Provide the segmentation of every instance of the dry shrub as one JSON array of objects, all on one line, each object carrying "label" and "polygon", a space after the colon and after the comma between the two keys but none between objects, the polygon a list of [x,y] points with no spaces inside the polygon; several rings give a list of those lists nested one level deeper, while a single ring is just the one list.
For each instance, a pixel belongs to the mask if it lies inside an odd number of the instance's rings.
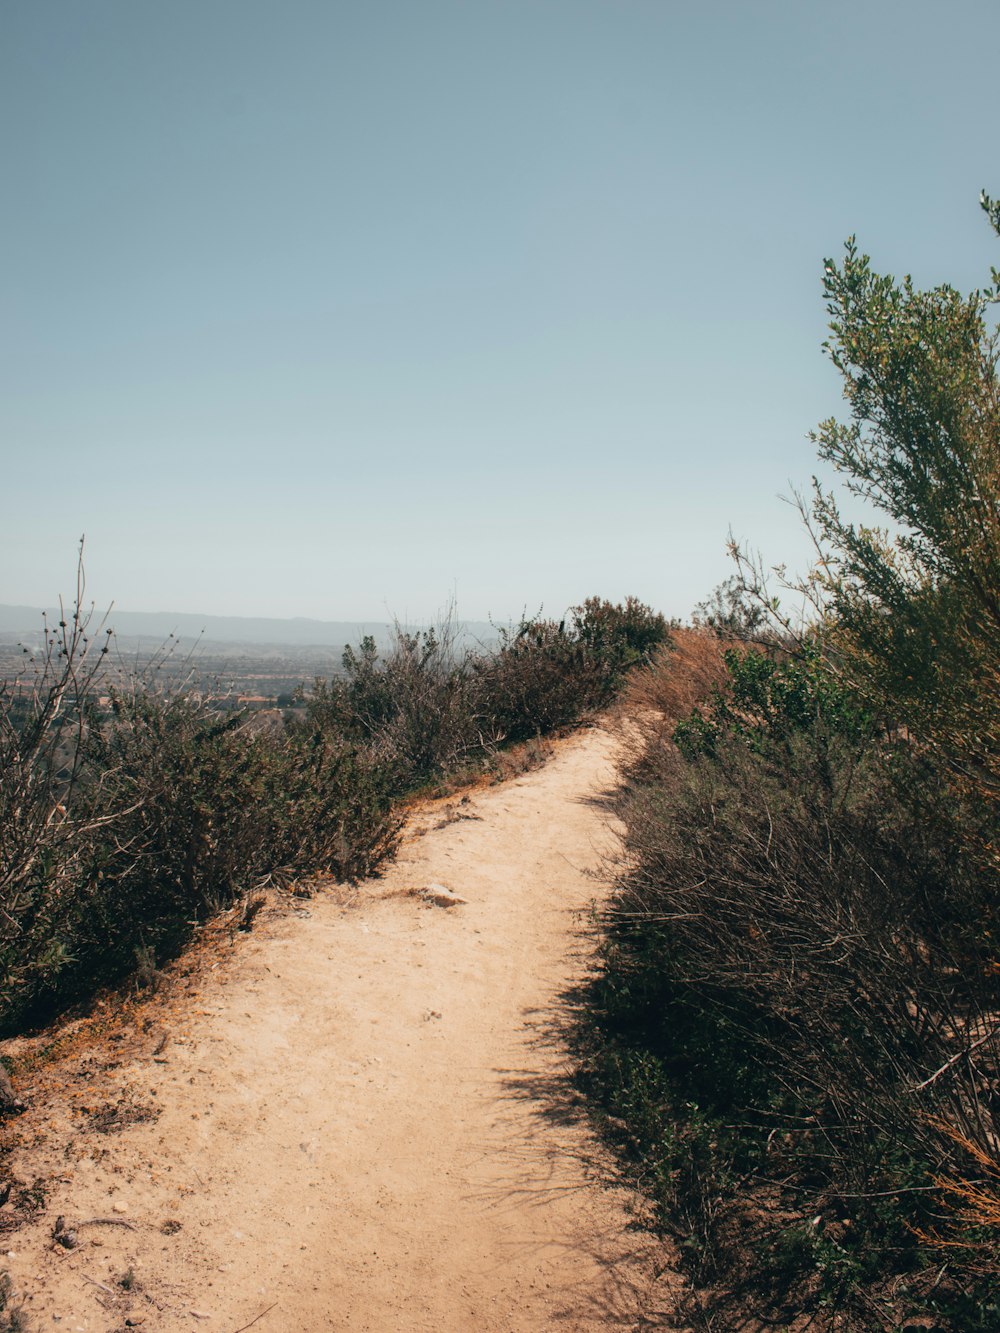
[{"label": "dry shrub", "polygon": [[487,772],[491,783],[498,784],[526,774],[542,766],[552,752],[552,741],[542,738],[537,737],[497,752],[489,762]]},{"label": "dry shrub", "polygon": [[670,644],[660,649],[654,661],[633,675],[623,696],[623,706],[629,713],[640,717],[649,713],[660,714],[672,727],[725,685],[728,675],[724,659],[725,643],[712,631],[694,628],[680,628],[673,631]]},{"label": "dry shrub", "polygon": [[651,777],[671,748],[674,731],[680,721],[727,689],[728,673],[725,658],[726,647],[748,652],[750,645],[727,643],[709,628],[673,628],[669,641],[660,646],[652,661],[632,673],[621,696],[619,718],[625,775],[632,780],[643,780]]},{"label": "dry shrub", "polygon": [[355,747],[299,725],[277,730],[249,726],[244,713],[215,711],[209,702],[190,691],[163,692],[138,681],[111,691],[109,708],[86,704],[66,760],[74,780],[50,789],[49,800],[61,795],[65,808],[53,811],[32,859],[15,861],[10,819],[0,826],[0,849],[10,865],[24,867],[0,898],[0,1030],[14,1030],[133,971],[137,964],[152,978],[159,963],[183,945],[196,924],[274,878],[324,874],[352,882],[367,875],[395,851],[400,826],[385,773]]},{"label": "dry shrub", "polygon": [[[960,1156],[952,1175],[939,1175],[935,1182],[941,1192],[943,1209],[937,1226],[931,1230],[915,1228],[916,1233],[927,1249],[944,1251],[955,1249],[963,1251],[970,1265],[993,1281],[997,1276],[996,1239],[1000,1234],[1000,1163],[995,1152],[991,1152],[945,1120],[933,1117],[928,1128],[959,1148]],[[977,1171],[975,1176],[970,1175],[970,1159]]]},{"label": "dry shrub", "polygon": [[410,793],[451,773],[486,763],[501,749],[539,737],[577,721],[584,713],[609,703],[632,670],[643,665],[669,632],[665,619],[633,597],[618,605],[591,597],[561,622],[534,617],[500,630],[493,649],[459,652],[453,626],[448,622],[416,636],[398,628],[390,651],[380,655],[373,638],[345,651],[341,677],[317,682],[306,700],[307,718],[326,734],[342,737],[365,748],[376,764],[390,772],[396,792]]},{"label": "dry shrub", "polygon": [[598,657],[562,622],[534,620],[502,632],[496,651],[472,662],[472,695],[476,712],[486,728],[505,742],[521,742],[568,725],[602,700],[603,679]]},{"label": "dry shrub", "polygon": [[8,1272],[4,1269],[0,1274],[0,1333],[28,1333],[30,1325],[23,1306],[23,1297],[15,1301],[12,1283]]},{"label": "dry shrub", "polygon": [[367,636],[357,648],[349,647],[344,651],[342,676],[329,680],[317,680],[306,700],[308,721],[325,735],[363,747],[376,765],[388,773],[393,787],[400,792],[410,790],[464,763],[472,753],[489,745],[495,738],[478,728],[469,697],[467,657],[457,651],[452,626],[446,622],[442,627],[415,635],[397,626],[391,648],[380,655],[373,638]]},{"label": "dry shrub", "polygon": [[[697,1277],[711,1279],[735,1263],[726,1239],[748,1183],[783,1180],[792,1211],[848,1220],[847,1240],[785,1245],[780,1218],[753,1272],[761,1294],[783,1286],[806,1302],[805,1273],[814,1286],[809,1300],[858,1302],[883,1265],[920,1268],[914,1234],[943,1196],[934,1181],[951,1180],[964,1226],[992,1227],[995,1180],[962,1171],[959,1142],[975,1146],[980,1166],[995,1162],[1000,1131],[995,896],[977,861],[967,855],[965,832],[976,817],[912,739],[886,733],[812,650],[798,655],[721,650],[705,637],[678,635],[681,678],[672,684],[646,675],[637,695],[648,713],[639,723],[646,747],[633,760],[617,807],[627,831],[595,998],[596,1048],[591,1081],[671,1223],[688,1231]],[[665,742],[668,712],[699,700]],[[653,699],[663,710],[649,722]]]}]

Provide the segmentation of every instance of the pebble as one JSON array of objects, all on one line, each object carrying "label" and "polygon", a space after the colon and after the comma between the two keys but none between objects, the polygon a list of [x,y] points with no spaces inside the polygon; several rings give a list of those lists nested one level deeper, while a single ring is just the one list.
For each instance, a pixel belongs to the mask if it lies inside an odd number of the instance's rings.
[{"label": "pebble", "polygon": [[426,900],[438,906],[448,908],[459,905],[465,904],[467,900],[461,897],[440,883],[433,883],[423,890],[423,895]]},{"label": "pebble", "polygon": [[128,1212],[128,1204],[120,1200],[116,1200],[112,1206],[113,1212],[121,1214]]}]

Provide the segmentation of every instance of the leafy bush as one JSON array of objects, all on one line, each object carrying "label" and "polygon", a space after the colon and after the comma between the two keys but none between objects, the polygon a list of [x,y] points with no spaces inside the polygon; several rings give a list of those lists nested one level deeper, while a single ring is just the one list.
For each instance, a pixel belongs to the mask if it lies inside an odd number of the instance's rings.
[{"label": "leafy bush", "polygon": [[7,1030],[131,971],[140,957],[149,970],[187,940],[193,924],[274,877],[328,872],[351,881],[369,873],[395,849],[400,821],[392,809],[389,778],[362,749],[299,723],[276,729],[255,727],[244,712],[219,713],[194,692],[163,693],[140,681],[110,689],[110,706],[101,710],[95,704],[77,612],[40,662],[30,692],[12,691],[0,711],[2,912],[0,922],[0,1029]]},{"label": "leafy bush", "polygon": [[[980,926],[996,914],[990,888],[955,834],[957,798],[913,741],[886,735],[812,648],[796,658],[726,651],[727,681],[676,727],[677,747],[630,768],[618,807],[626,828],[624,864],[606,926],[602,975],[595,994],[597,1051],[591,1064],[591,1087],[617,1117],[624,1109],[628,1135],[666,1213],[697,1235],[700,1277],[726,1259],[723,1199],[734,1174],[781,1175],[813,1211],[850,1219],[852,1241],[883,1257],[916,1249],[910,1226],[926,1222],[937,1176],[958,1170],[962,1155],[935,1126],[956,1123],[978,1143],[1000,1129],[987,1095],[998,1052],[987,1040],[1000,995],[992,949]],[[674,1143],[689,1140],[694,1125],[712,1146],[698,1173],[678,1171]],[[899,1188],[912,1202],[905,1210],[872,1206]]]},{"label": "leafy bush", "polygon": [[391,774],[395,789],[403,792],[463,763],[471,752],[486,749],[494,736],[480,733],[469,696],[467,663],[454,650],[449,625],[439,633],[433,629],[416,635],[397,628],[393,646],[384,658],[380,658],[373,638],[365,637],[358,649],[348,646],[343,655],[343,677],[317,682],[305,701],[309,719],[327,735],[343,737],[364,747],[378,765]]},{"label": "leafy bush", "polygon": [[[831,495],[817,491],[814,515],[821,564],[800,589],[814,598],[816,624],[804,633],[783,620],[758,565],[736,550],[742,576],[699,611],[700,629],[676,634],[674,648],[634,678],[619,810],[627,835],[594,995],[588,1079],[644,1179],[653,1183],[664,1217],[688,1231],[697,1277],[721,1282],[711,1326],[745,1327],[746,1319],[845,1314],[862,1327],[895,1327],[918,1314],[951,1328],[994,1328],[1000,1193],[1000,966],[997,962],[1000,714],[1000,430],[997,335],[985,313],[1000,287],[964,298],[945,286],[928,293],[876,274],[850,241],[843,266],[826,261],[832,359],[844,376],[851,424],[824,423],[815,440],[852,490],[892,520],[892,533],[847,522]],[[697,1144],[697,1172],[679,1169],[677,1141]],[[999,233],[1000,206],[983,200]]]},{"label": "leafy bush", "polygon": [[[825,290],[831,321],[830,356],[842,375],[851,422],[824,421],[815,437],[821,455],[846,476],[848,488],[898,525],[898,535],[846,521],[831,494],[817,493],[816,516],[830,555],[829,595],[855,688],[903,720],[985,799],[1000,800],[1000,385],[997,374],[998,332],[986,322],[990,293],[965,296],[944,285],[927,292],[875,272],[850,238],[842,264],[825,261]],[[983,204],[1000,235],[1000,207],[984,197]]]},{"label": "leafy bush", "polygon": [[531,739],[576,721],[584,712],[609,702],[631,669],[648,660],[653,648],[665,640],[669,629],[662,617],[631,597],[621,606],[593,598],[574,610],[568,623],[533,618],[501,632],[494,650],[457,653],[450,625],[416,635],[398,629],[391,650],[381,657],[371,637],[344,652],[342,678],[318,680],[304,701],[311,722],[329,735],[344,737],[362,746],[391,774],[396,791],[408,791],[446,772],[486,758],[500,746]]},{"label": "leafy bush", "polygon": [[664,617],[634,597],[628,597],[623,604],[614,604],[594,597],[573,609],[573,631],[576,638],[596,659],[602,679],[601,689],[605,696],[610,696],[621,684],[626,672],[649,661],[656,650],[669,639],[669,627]]},{"label": "leafy bush", "polygon": [[570,621],[524,620],[515,629],[502,632],[497,651],[472,663],[476,681],[474,696],[478,716],[492,720],[496,732],[506,741],[522,740],[571,723],[588,710],[607,704],[622,686],[628,672],[648,662],[656,649],[667,642],[670,630],[664,618],[631,596],[623,605],[592,598],[573,610]]}]

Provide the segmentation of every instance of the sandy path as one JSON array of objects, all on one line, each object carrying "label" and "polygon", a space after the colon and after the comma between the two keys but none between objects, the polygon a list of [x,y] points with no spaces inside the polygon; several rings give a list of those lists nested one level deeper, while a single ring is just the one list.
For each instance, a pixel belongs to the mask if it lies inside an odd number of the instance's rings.
[{"label": "sandy path", "polygon": [[[590,730],[565,741],[542,770],[415,816],[397,863],[351,898],[315,897],[299,913],[263,913],[256,928],[155,1011],[173,1038],[155,1059],[156,1028],[107,1061],[93,1050],[63,1062],[61,1086],[25,1117],[22,1131],[35,1142],[14,1166],[28,1180],[45,1164],[51,1195],[38,1223],[11,1235],[7,1266],[39,1328],[235,1331],[255,1319],[258,1333],[333,1329],[441,1333],[650,1327],[670,1304],[675,1280],[663,1267],[663,1252],[645,1233],[628,1230],[630,1197],[601,1183],[604,1161],[560,1081],[568,1065],[552,1026],[561,993],[586,967],[581,915],[598,888],[588,876],[609,836],[601,811],[584,800],[611,779],[608,739]],[[95,1105],[115,1106],[123,1095],[129,1108],[160,1108],[159,1116],[104,1135],[92,1130]],[[135,1229],[99,1224],[80,1228],[80,1247],[66,1252],[49,1240],[57,1213],[69,1224],[98,1216],[131,1223]],[[441,882],[468,901],[451,909],[431,905],[412,891]],[[119,1279],[131,1268],[135,1285],[123,1291]]]}]

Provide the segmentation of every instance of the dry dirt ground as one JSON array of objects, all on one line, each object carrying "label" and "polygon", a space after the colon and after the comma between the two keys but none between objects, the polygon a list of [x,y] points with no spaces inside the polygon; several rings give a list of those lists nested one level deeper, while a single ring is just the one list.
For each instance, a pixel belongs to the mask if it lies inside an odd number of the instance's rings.
[{"label": "dry dirt ground", "polygon": [[[295,907],[286,899],[261,911],[250,935],[219,927],[172,971],[161,992],[129,1009],[48,1036],[45,1060],[30,1043],[6,1043],[31,1105],[17,1120],[12,1170],[25,1187],[41,1176],[40,1208],[26,1226],[0,1236],[0,1266],[8,1269],[32,1328],[161,1333],[192,1329],[278,1333],[339,1329],[388,1333],[628,1329],[666,1326],[680,1286],[661,1244],[633,1224],[641,1203],[618,1185],[565,1081],[570,1063],[558,1033],[565,991],[586,972],[591,944],[587,908],[601,888],[590,874],[614,835],[594,797],[612,780],[611,741],[591,729],[560,742],[544,767],[498,786],[421,807],[413,815],[397,862],[357,891],[327,890]],[[421,891],[438,884],[466,901],[442,907]],[[58,1216],[77,1243],[68,1248],[52,1237]],[[3,1212],[31,1197],[18,1187]]]}]

